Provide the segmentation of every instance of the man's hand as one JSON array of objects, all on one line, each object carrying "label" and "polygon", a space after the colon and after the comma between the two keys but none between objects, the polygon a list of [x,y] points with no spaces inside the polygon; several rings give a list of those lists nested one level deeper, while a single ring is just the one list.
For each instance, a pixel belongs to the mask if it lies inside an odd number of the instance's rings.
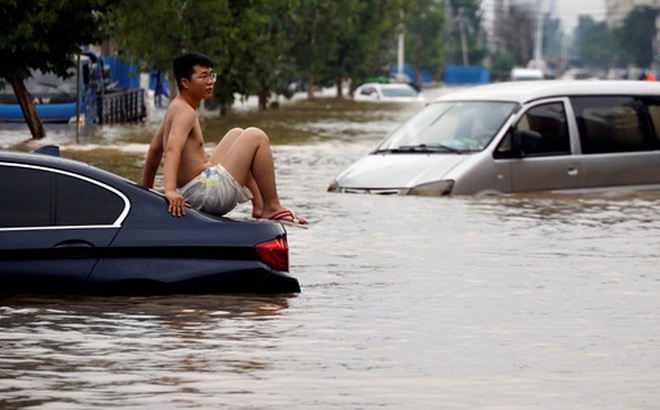
[{"label": "man's hand", "polygon": [[180,195],[175,191],[166,191],[165,195],[168,201],[168,212],[174,216],[180,217],[185,215],[185,208],[191,208],[190,204],[186,203],[184,197]]}]

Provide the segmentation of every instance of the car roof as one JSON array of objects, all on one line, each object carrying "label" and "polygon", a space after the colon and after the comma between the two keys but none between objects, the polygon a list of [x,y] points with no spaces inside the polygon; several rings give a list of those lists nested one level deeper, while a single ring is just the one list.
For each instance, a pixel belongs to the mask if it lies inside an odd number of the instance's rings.
[{"label": "car roof", "polygon": [[438,98],[434,102],[445,101],[505,101],[523,103],[543,98],[571,96],[592,96],[621,95],[660,96],[660,82],[625,80],[571,80],[567,81],[557,80],[541,80],[539,81],[504,82],[472,87],[446,94]]},{"label": "car roof", "polygon": [[368,82],[370,83],[364,83],[359,87],[370,86],[386,88],[412,88],[409,84],[405,83],[386,83]]}]

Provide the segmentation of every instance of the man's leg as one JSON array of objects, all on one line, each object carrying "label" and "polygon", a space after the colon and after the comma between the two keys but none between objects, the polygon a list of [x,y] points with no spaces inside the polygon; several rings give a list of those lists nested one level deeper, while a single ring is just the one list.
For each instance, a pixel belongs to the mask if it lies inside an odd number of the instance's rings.
[{"label": "man's leg", "polygon": [[244,130],[237,128],[230,130],[220,142],[211,156],[210,161],[215,164],[220,163],[236,180],[240,184],[245,186],[256,185],[263,202],[263,209],[261,213],[261,217],[267,218],[285,209],[280,203],[277,191],[272,153],[268,136],[260,129],[252,127]]},{"label": "man's leg", "polygon": [[[215,164],[221,162],[217,159],[225,157],[224,153],[228,152],[231,146],[235,143],[237,139],[245,130],[241,128],[233,128],[226,133],[216,147],[211,156],[211,162]],[[255,218],[261,218],[263,213],[263,199],[255,180],[250,172],[250,174],[245,185],[251,192],[253,197],[252,200],[252,216]],[[233,173],[232,176],[236,178]]]}]

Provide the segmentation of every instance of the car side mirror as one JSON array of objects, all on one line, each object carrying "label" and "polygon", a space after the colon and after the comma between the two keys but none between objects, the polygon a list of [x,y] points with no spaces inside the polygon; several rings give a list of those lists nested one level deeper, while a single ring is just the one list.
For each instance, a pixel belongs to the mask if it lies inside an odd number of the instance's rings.
[{"label": "car side mirror", "polygon": [[530,130],[515,130],[513,134],[514,138],[514,149],[519,157],[524,157],[533,152],[536,151],[542,137],[542,136],[539,132]]}]

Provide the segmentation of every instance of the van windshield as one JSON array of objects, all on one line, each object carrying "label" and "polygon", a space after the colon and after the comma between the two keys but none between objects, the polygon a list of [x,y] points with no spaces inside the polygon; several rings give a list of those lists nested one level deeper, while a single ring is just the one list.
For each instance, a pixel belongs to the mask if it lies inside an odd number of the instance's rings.
[{"label": "van windshield", "polygon": [[396,130],[381,143],[375,152],[462,152],[483,150],[491,141],[516,107],[516,103],[506,102],[441,102],[428,105]]},{"label": "van windshield", "polygon": [[[52,103],[57,102],[75,102],[77,91],[77,80],[75,67],[68,70],[69,77],[65,79],[58,77],[52,73],[45,74],[38,70],[33,70],[30,77],[25,80],[25,86],[32,97],[49,97]],[[0,104],[18,104],[13,88],[8,81],[0,78]]]}]

